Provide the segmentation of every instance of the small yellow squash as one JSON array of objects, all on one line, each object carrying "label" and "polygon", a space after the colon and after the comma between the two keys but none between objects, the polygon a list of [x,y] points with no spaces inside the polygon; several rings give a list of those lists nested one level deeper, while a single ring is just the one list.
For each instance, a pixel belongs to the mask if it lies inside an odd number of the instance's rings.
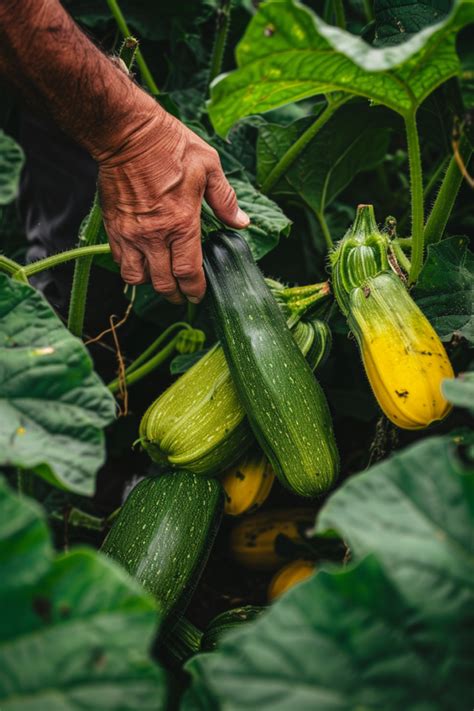
[{"label": "small yellow squash", "polygon": [[265,502],[271,490],[275,477],[270,464],[263,453],[250,452],[237,464],[228,469],[221,479],[225,494],[225,513],[232,516],[238,516],[255,511]]},{"label": "small yellow squash", "polygon": [[269,602],[273,601],[295,585],[311,576],[315,570],[315,562],[303,559],[298,559],[287,564],[280,569],[273,577],[268,587],[267,595]]}]

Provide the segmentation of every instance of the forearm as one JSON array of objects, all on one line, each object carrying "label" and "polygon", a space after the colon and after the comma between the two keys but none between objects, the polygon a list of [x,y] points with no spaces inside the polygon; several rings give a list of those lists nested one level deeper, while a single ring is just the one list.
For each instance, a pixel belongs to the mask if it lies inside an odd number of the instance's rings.
[{"label": "forearm", "polygon": [[15,85],[20,93],[44,108],[64,130],[87,149],[93,157],[99,158],[127,139],[128,132],[135,131],[149,120],[151,113],[156,116],[157,104],[151,97],[141,96],[137,103],[137,92],[143,93],[133,82],[90,42],[62,7],[58,0],[0,0],[0,75]]}]

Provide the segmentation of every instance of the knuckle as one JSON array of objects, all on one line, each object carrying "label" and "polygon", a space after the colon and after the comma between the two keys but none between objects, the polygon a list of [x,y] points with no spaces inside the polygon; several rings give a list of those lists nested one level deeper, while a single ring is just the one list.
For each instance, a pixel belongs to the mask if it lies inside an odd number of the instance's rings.
[{"label": "knuckle", "polygon": [[137,271],[122,270],[121,275],[124,281],[130,284],[139,284],[145,281],[143,273],[135,272]]},{"label": "knuckle", "polygon": [[177,289],[175,283],[155,279],[153,282],[153,286],[156,291],[162,294],[166,297],[174,296],[177,292]]},{"label": "knuckle", "polygon": [[173,275],[178,279],[182,279],[191,278],[195,276],[199,273],[199,268],[195,265],[191,263],[187,262],[183,262],[179,264],[176,264],[173,268]]}]

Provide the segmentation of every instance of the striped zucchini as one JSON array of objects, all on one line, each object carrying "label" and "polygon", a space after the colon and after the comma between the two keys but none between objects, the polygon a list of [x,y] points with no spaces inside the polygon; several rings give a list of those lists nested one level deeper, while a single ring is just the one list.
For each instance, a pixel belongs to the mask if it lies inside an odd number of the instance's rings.
[{"label": "striped zucchini", "polygon": [[217,330],[233,380],[253,431],[281,483],[301,496],[312,497],[322,493],[332,486],[337,475],[339,463],[330,414],[324,394],[292,337],[281,311],[256,264],[244,239],[235,233],[217,232],[204,244],[204,264],[211,293]]},{"label": "striped zucchini", "polygon": [[[140,425],[140,442],[154,461],[200,474],[209,475],[219,474],[234,463],[255,441],[220,345],[216,345],[164,392],[145,412]],[[331,336],[328,326],[321,321],[314,319],[309,321],[297,320],[291,331],[298,346],[306,356],[311,367],[316,367],[324,360],[330,348]],[[314,291],[313,303],[321,298],[319,291]],[[287,315],[291,318],[290,310]]]},{"label": "striped zucchini", "polygon": [[149,591],[156,597],[160,604],[163,618],[175,621],[185,609],[209,555],[222,515],[224,499],[222,487],[217,480],[200,477],[182,471],[169,475],[144,479],[136,486],[128,497],[102,546],[103,552],[116,560]]}]

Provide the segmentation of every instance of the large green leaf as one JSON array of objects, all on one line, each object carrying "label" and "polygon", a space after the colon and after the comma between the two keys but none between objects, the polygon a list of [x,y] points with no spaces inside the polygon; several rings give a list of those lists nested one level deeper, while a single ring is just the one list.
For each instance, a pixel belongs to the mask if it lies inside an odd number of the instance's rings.
[{"label": "large green leaf", "polygon": [[[308,145],[284,176],[272,189],[272,193],[297,193],[317,212],[322,212],[352,180],[360,172],[372,168],[384,159],[389,144],[389,112],[379,107],[370,108],[366,103],[344,105]],[[262,124],[259,131],[258,148],[258,179],[261,184],[285,153],[314,120],[314,116],[297,120],[288,126],[281,126],[274,124]]]},{"label": "large green leaf", "polygon": [[460,27],[474,21],[474,0],[459,0],[451,15],[440,23],[427,28],[399,46],[380,49],[373,49],[361,39],[335,27],[326,24],[309,9],[292,0],[269,0],[260,5],[236,51],[238,69],[214,81],[209,110],[216,131],[224,136],[235,121],[250,114],[267,111],[281,105],[315,95],[338,91],[364,96],[377,103],[381,103],[404,115],[416,108],[437,86],[459,72],[459,61],[455,49],[456,32]]},{"label": "large green leaf", "polygon": [[10,137],[0,130],[0,206],[10,203],[17,195],[20,176],[24,161],[24,155],[19,145]]},{"label": "large green leaf", "polygon": [[[0,479],[0,511],[9,515],[0,517],[0,566],[2,570],[0,585],[0,707],[6,711],[62,711],[111,710],[160,709],[165,707],[166,686],[162,671],[149,660],[148,651],[156,630],[157,612],[154,601],[117,565],[94,551],[82,548],[54,558],[46,526],[39,508],[28,501],[17,497],[6,484],[4,479]],[[14,575],[3,576],[4,565]]]},{"label": "large green leaf", "polygon": [[184,702],[185,711],[224,708],[228,711],[244,709],[346,711],[357,709],[398,711],[403,708],[431,711],[452,708],[453,688],[459,708],[472,704],[472,676],[474,672],[474,640],[471,632],[474,621],[474,466],[466,469],[456,455],[450,438],[437,438],[420,443],[346,482],[329,500],[319,517],[319,529],[337,529],[348,541],[356,558],[370,554],[353,567],[342,571],[321,571],[283,596],[256,621],[225,636],[214,653],[195,657],[186,665],[194,680]]},{"label": "large green leaf", "polygon": [[[435,628],[420,620],[417,609],[412,607],[375,557],[369,557],[354,568],[337,574],[323,571],[284,596],[265,614],[239,631],[227,635],[214,653],[195,657],[186,665],[193,678],[193,684],[183,703],[183,711],[218,709],[241,711],[249,708],[264,711],[286,711],[293,708],[299,711],[352,711],[356,709],[398,711],[403,708],[437,711],[450,708],[454,687],[459,707],[469,707],[471,696],[470,675],[474,672],[472,656],[465,659],[453,650],[450,638],[440,638]],[[448,612],[449,630],[455,636],[465,620],[458,609]]]},{"label": "large green leaf", "polygon": [[468,241],[466,237],[451,237],[428,247],[428,256],[413,293],[415,299],[420,307],[427,316],[442,339],[449,342],[455,332],[460,332],[469,342],[474,343],[474,255],[468,250]]},{"label": "large green leaf", "polygon": [[94,490],[95,473],[104,461],[105,454],[103,429],[114,417],[115,407],[113,398],[93,370],[92,362],[83,344],[70,334],[41,295],[30,286],[13,281],[4,275],[0,275],[0,464],[32,469],[52,484],[81,494],[90,495]]},{"label": "large green leaf", "polygon": [[[457,454],[455,443],[448,437],[438,437],[422,441],[350,480],[332,497],[319,513],[317,531],[336,529],[349,544],[354,555],[359,558],[366,554],[376,553],[409,602],[420,607],[420,615],[436,619],[444,611],[447,621],[453,612],[462,613],[470,620],[474,612],[474,462],[467,469]],[[458,640],[450,639],[452,650],[457,645]]]}]

